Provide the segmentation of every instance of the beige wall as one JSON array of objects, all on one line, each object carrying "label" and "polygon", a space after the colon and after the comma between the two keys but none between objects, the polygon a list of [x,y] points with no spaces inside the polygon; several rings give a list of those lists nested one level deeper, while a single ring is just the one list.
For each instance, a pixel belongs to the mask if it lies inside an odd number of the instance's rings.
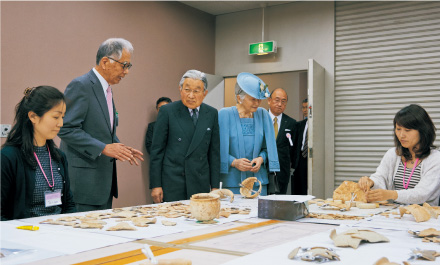
[{"label": "beige wall", "polygon": [[209,73],[214,72],[215,17],[176,2],[1,2],[1,124],[12,124],[14,106],[21,99],[23,90],[28,86],[51,85],[63,91],[71,80],[89,71],[95,64],[96,52],[101,42],[110,37],[121,37],[131,41],[134,47],[133,66],[128,76],[113,88],[114,98],[120,119],[117,135],[122,142],[145,152],[145,161],[140,167],[132,166],[118,161],[119,191],[120,198],[114,201],[114,207],[144,204],[152,202],[148,187],[148,155],[145,150],[144,141],[147,124],[156,119],[155,102],[159,96],[167,96],[175,100],[179,100],[178,83],[183,73],[189,69],[197,69]]}]

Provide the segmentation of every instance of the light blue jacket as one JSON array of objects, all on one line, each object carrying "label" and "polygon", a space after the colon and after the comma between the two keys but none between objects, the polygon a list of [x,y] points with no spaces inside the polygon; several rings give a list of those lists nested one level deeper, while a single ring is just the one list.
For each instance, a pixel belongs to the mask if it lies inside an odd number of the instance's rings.
[{"label": "light blue jacket", "polygon": [[[220,179],[225,187],[237,187],[246,177],[246,173],[238,170],[230,166],[233,160],[245,157],[244,138],[242,132],[241,124],[237,108],[235,107],[222,108],[219,112],[220,142],[220,156],[221,160],[220,171],[221,175]],[[259,108],[254,114],[255,137],[254,141],[253,158],[262,157],[264,161],[260,169],[254,176],[264,185],[268,184],[267,169],[267,165],[271,171],[279,172],[280,169],[273,126],[268,112],[264,108]]]}]

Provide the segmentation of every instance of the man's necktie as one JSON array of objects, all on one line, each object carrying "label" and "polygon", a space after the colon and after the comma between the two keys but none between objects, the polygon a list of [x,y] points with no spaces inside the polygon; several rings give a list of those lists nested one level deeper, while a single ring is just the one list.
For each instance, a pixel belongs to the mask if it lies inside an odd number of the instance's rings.
[{"label": "man's necktie", "polygon": [[198,112],[197,107],[196,109],[192,109],[192,118],[194,125],[195,126],[196,126],[198,118],[198,114],[197,114]]},{"label": "man's necktie", "polygon": [[112,130],[113,128],[113,111],[112,94],[111,88],[112,87],[108,86],[107,91],[106,99],[109,113],[111,128]]},{"label": "man's necktie", "polygon": [[304,143],[304,147],[302,151],[302,154],[303,158],[307,158],[308,154],[308,130],[307,130]]},{"label": "man's necktie", "polygon": [[277,117],[274,117],[273,121],[274,120],[273,126],[274,126],[275,135],[275,139],[277,139],[278,132],[278,128]]}]

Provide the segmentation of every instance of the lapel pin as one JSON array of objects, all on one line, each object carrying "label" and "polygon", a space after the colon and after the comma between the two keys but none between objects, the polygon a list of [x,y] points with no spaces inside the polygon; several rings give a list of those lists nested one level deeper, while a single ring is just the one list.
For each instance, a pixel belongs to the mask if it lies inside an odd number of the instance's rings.
[{"label": "lapel pin", "polygon": [[208,128],[207,127],[207,131],[210,131],[212,129]]}]

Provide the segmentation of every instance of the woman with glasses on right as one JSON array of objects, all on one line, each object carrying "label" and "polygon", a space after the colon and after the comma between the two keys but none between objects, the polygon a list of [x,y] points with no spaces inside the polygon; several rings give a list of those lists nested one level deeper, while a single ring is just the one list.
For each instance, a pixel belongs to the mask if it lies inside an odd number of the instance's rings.
[{"label": "woman with glasses on right", "polygon": [[403,204],[421,204],[425,202],[433,206],[439,205],[440,189],[440,153],[433,144],[436,137],[436,129],[428,113],[419,105],[412,104],[402,109],[395,115],[394,122],[394,139],[395,147],[389,150],[385,155],[375,173],[368,177],[364,176],[359,181],[360,188],[366,191],[366,197],[368,202],[386,200],[390,199]]}]

